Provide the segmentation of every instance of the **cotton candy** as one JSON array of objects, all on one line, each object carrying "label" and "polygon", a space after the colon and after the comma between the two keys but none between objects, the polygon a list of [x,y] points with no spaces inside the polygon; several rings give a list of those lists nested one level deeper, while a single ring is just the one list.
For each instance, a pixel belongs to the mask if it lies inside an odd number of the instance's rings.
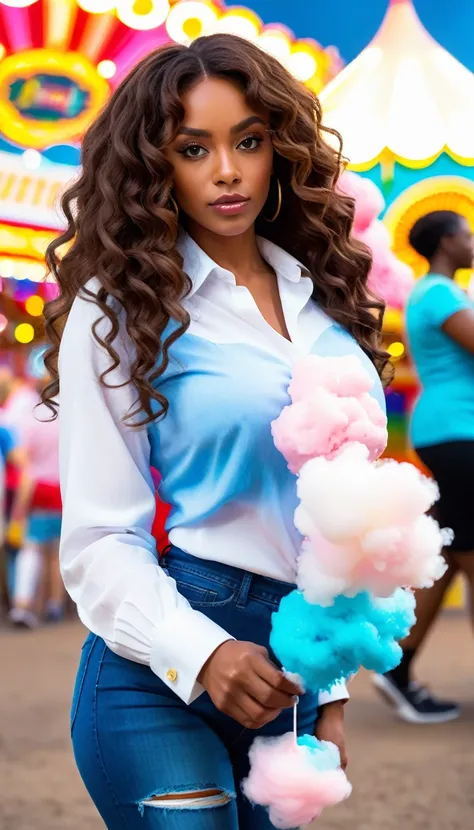
[{"label": "cotton candy", "polygon": [[310,355],[300,360],[295,366],[288,390],[293,403],[307,399],[315,388],[323,387],[329,392],[342,397],[357,397],[372,390],[374,385],[374,381],[364,367],[356,355],[349,355],[341,357],[322,357],[315,355]]},{"label": "cotton candy", "polygon": [[365,591],[352,598],[338,596],[330,607],[309,604],[300,591],[294,591],[282,599],[279,609],[272,617],[271,647],[284,668],[300,675],[307,690],[315,692],[319,690],[330,690],[334,684],[356,673],[361,667],[383,673],[394,668],[400,661],[402,651],[396,641],[406,636],[415,620],[414,610],[415,602],[412,592],[399,589],[386,599],[375,598]]},{"label": "cotton candy", "polygon": [[306,462],[317,456],[334,457],[344,446],[355,441],[363,443],[368,448],[370,460],[375,460],[380,456],[386,446],[387,438],[386,419],[376,401],[365,393],[359,398],[343,398],[329,392],[323,387],[319,387],[307,398],[284,408],[280,416],[271,425],[275,445],[285,457],[292,472],[298,473]]},{"label": "cotton candy", "polygon": [[275,827],[284,830],[308,825],[321,814],[324,808],[339,803],[349,796],[352,788],[344,772],[341,768],[339,751],[334,744],[317,740],[314,736],[306,735],[299,738],[296,745],[294,733],[288,733],[276,738],[256,738],[250,749],[249,755],[251,767],[248,778],[242,782],[242,790],[249,800],[268,809],[270,820]]},{"label": "cotton candy", "polygon": [[355,443],[345,448],[335,459],[315,458],[303,466],[296,487],[302,504],[297,512],[296,523],[299,530],[309,536],[308,530],[318,531],[329,540],[339,542],[377,529],[395,525],[407,526],[430,508],[438,498],[439,491],[436,484],[411,464],[388,459],[377,464],[371,464],[368,449],[361,444]]},{"label": "cotton candy", "polygon": [[422,588],[431,586],[447,569],[442,549],[449,541],[447,534],[443,534],[435,520],[424,515],[439,495],[436,484],[424,476],[412,465],[389,460],[372,465],[368,449],[360,443],[349,444],[335,459],[317,458],[309,461],[302,467],[297,486],[300,503],[295,513],[295,524],[305,539],[298,562],[297,584],[309,602],[328,606],[339,593],[351,597],[364,590],[386,598],[398,587]]}]

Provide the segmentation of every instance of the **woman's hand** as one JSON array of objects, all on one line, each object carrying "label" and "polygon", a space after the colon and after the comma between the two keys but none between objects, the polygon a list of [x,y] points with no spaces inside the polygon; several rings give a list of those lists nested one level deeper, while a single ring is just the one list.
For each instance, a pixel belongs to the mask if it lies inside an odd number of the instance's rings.
[{"label": "woman's hand", "polygon": [[324,706],[320,709],[318,720],[316,724],[315,735],[319,740],[332,742],[339,749],[342,769],[345,770],[348,763],[348,759],[345,744],[344,715],[344,701],[335,701]]},{"label": "woman's hand", "polygon": [[257,729],[276,718],[284,708],[294,706],[295,698],[300,692],[297,686],[286,677],[271,661],[265,648],[251,643],[230,640],[220,645],[207,661],[200,673],[198,680],[205,689],[218,709],[236,720],[243,726],[250,729]]}]

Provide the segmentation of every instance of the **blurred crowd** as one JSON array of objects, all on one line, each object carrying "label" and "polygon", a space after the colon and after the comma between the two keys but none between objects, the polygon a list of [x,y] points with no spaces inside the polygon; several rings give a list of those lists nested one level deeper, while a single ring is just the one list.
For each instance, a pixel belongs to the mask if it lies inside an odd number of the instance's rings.
[{"label": "blurred crowd", "polygon": [[49,382],[46,376],[33,380],[24,380],[16,377],[8,366],[2,366],[0,370],[0,536],[1,543],[0,580],[1,601],[11,624],[18,627],[35,628],[42,622],[60,622],[65,614],[65,594],[59,570],[59,546],[61,522],[61,500],[59,484],[58,437],[58,420],[51,420],[51,412],[41,403],[40,390]]}]

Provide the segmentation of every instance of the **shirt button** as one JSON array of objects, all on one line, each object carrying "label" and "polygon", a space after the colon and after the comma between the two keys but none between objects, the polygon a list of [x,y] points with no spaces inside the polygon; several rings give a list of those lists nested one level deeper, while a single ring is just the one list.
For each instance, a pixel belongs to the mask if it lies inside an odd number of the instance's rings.
[{"label": "shirt button", "polygon": [[177,679],[178,675],[177,671],[174,669],[169,669],[166,674],[166,676],[167,680],[174,683]]}]

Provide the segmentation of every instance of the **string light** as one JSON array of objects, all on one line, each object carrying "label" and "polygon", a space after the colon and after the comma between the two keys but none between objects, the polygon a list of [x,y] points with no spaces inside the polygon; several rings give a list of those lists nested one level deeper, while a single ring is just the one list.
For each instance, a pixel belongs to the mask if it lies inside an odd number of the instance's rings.
[{"label": "string light", "polygon": [[156,28],[165,22],[170,9],[169,0],[118,0],[116,3],[116,13],[118,18],[124,25],[137,30],[148,30]]},{"label": "string light", "polygon": [[33,341],[35,335],[35,331],[32,325],[28,323],[22,323],[17,325],[14,331],[15,338],[19,343],[23,344],[27,344]]},{"label": "string light", "polygon": [[30,316],[37,317],[41,316],[43,312],[44,308],[44,301],[39,295],[33,295],[28,297],[25,303],[25,308],[27,312]]},{"label": "string light", "polygon": [[111,79],[116,74],[117,68],[115,63],[111,60],[103,60],[99,62],[97,68],[98,74],[102,77],[106,79]]},{"label": "string light", "polygon": [[166,26],[168,34],[173,41],[181,44],[188,45],[199,36],[211,34],[217,29],[218,13],[216,7],[211,3],[204,0],[187,0],[172,7],[167,18]]},{"label": "string light", "polygon": [[77,4],[83,11],[94,14],[99,14],[114,11],[116,4],[116,0],[77,0]]}]

